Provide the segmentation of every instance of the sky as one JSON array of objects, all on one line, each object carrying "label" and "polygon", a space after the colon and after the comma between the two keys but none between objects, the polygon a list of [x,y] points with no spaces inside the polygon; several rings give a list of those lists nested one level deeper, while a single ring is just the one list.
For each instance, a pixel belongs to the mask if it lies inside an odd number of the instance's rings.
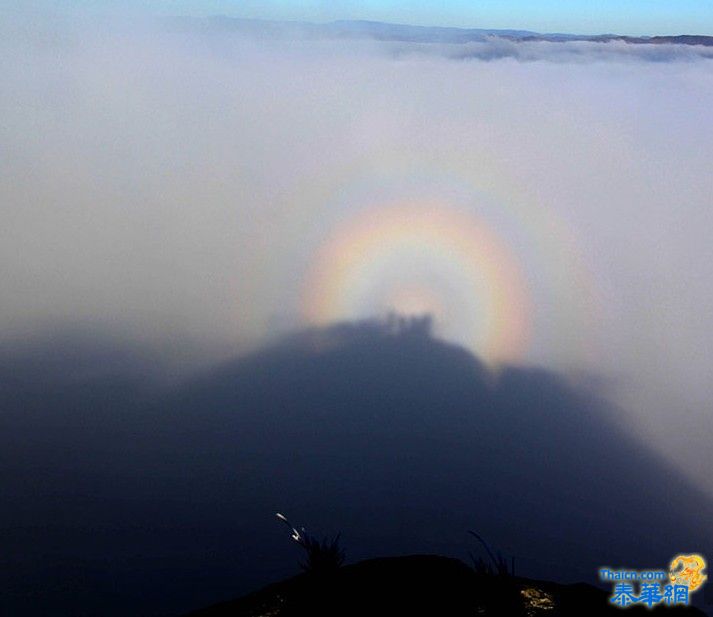
[{"label": "sky", "polygon": [[[90,0],[79,2],[75,0],[33,0],[32,4],[41,9],[49,9],[60,12],[68,10],[94,11],[100,13],[132,10],[162,15],[224,15],[253,18],[324,21],[340,19],[372,20],[423,25],[534,30],[540,32],[563,32],[579,34],[593,34],[610,33],[636,35],[696,34],[713,35],[713,0],[628,0],[624,2],[616,0],[544,0],[536,2],[529,0],[486,0],[479,2],[452,0],[446,2],[404,1],[360,1],[350,0],[295,2],[280,0],[155,0],[129,0],[120,3],[103,0]],[[14,0],[8,4],[28,5]]]}]

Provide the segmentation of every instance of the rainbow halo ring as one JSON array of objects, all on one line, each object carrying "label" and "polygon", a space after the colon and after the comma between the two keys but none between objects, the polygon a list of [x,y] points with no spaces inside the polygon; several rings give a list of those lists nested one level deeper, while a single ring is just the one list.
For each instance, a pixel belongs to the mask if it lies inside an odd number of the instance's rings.
[{"label": "rainbow halo ring", "polygon": [[517,260],[505,242],[483,221],[472,214],[435,203],[392,203],[363,211],[339,226],[317,251],[309,270],[302,298],[303,318],[312,325],[324,325],[342,320],[362,319],[392,312],[408,316],[432,315],[439,335],[469,347],[488,363],[495,364],[520,360],[527,349],[530,327],[529,293]]}]

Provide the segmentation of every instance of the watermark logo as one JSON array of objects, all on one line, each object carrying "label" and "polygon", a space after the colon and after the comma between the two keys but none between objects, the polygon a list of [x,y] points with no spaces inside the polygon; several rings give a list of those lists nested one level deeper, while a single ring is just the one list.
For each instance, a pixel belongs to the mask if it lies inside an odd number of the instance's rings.
[{"label": "watermark logo", "polygon": [[650,609],[659,604],[668,606],[689,605],[691,600],[691,594],[702,587],[707,578],[705,573],[706,562],[702,556],[697,554],[680,554],[673,558],[667,570],[635,570],[602,568],[598,571],[600,580],[613,583],[613,592],[609,599],[610,603],[621,608],[627,608],[634,605],[643,605]]}]

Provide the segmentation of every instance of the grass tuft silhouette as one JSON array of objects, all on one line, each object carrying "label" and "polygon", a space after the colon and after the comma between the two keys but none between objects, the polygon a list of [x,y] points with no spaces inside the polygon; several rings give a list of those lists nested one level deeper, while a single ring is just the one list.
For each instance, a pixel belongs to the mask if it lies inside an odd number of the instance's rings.
[{"label": "grass tuft silhouette", "polygon": [[490,575],[495,575],[503,577],[515,576],[514,557],[511,557],[509,564],[507,557],[501,553],[494,553],[484,539],[475,531],[469,530],[468,533],[477,539],[484,548],[489,558],[488,562],[481,557],[475,558],[472,552],[468,553],[473,563],[473,568],[477,574]]},{"label": "grass tuft silhouette", "polygon": [[340,533],[332,538],[326,537],[320,540],[305,531],[304,527],[296,528],[282,513],[277,513],[276,517],[290,529],[291,539],[299,545],[306,553],[306,559],[299,564],[307,572],[320,574],[335,571],[344,563],[346,554],[340,543]]}]

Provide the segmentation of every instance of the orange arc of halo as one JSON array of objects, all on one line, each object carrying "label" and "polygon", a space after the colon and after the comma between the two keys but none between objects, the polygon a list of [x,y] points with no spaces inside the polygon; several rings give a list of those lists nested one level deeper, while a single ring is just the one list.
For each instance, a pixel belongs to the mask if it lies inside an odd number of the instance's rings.
[{"label": "orange arc of halo", "polygon": [[485,316],[487,337],[485,348],[476,349],[486,361],[496,363],[521,359],[525,352],[529,339],[529,296],[524,278],[516,259],[497,235],[484,223],[472,215],[437,204],[422,205],[394,205],[366,211],[338,228],[317,251],[307,275],[303,293],[301,311],[306,322],[313,325],[322,325],[353,317],[346,303],[349,289],[363,272],[398,249],[404,242],[421,247],[455,262],[475,293],[478,280],[485,278],[488,291],[489,314]]}]

